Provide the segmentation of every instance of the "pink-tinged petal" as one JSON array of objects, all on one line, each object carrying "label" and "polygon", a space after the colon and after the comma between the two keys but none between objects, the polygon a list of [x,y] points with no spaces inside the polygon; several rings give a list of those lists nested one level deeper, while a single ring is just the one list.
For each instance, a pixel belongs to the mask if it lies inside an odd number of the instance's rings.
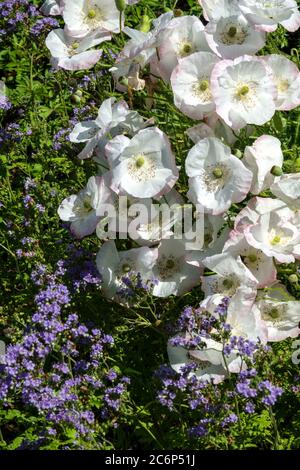
[{"label": "pink-tinged petal", "polygon": [[100,219],[97,215],[96,217],[95,211],[88,216],[83,219],[80,218],[71,223],[70,230],[73,235],[77,238],[80,239],[84,237],[92,234],[96,229],[96,227]]},{"label": "pink-tinged petal", "polygon": [[67,70],[74,71],[79,70],[83,70],[88,69],[94,66],[100,59],[103,52],[102,50],[93,50],[87,51],[75,55],[70,58],[61,58],[58,62],[58,66]]},{"label": "pink-tinged petal", "polygon": [[216,107],[217,114],[231,127],[238,130],[244,127],[248,124],[253,124],[262,125],[273,117],[275,110],[275,100],[277,96],[277,91],[270,68],[263,63],[259,58],[245,55],[237,58],[232,61],[228,60],[221,61],[215,65],[211,75],[211,88]]},{"label": "pink-tinged petal", "polygon": [[300,12],[299,12],[297,7],[296,7],[292,15],[289,19],[283,21],[282,20],[280,24],[286,29],[290,32],[294,32],[298,30],[300,27]]}]

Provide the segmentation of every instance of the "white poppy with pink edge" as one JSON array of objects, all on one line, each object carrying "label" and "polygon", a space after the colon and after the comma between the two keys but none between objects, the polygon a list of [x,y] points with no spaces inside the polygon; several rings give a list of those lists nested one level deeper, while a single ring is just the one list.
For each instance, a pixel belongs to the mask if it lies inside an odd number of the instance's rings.
[{"label": "white poppy with pink edge", "polygon": [[245,265],[239,256],[235,257],[228,253],[223,253],[204,258],[202,261],[203,265],[217,274],[202,277],[202,283],[201,287],[206,297],[216,294],[221,294],[219,295],[230,297],[230,302],[238,302],[242,303],[244,308],[248,308],[252,306],[256,297],[258,282],[252,273]]},{"label": "white poppy with pink edge", "polygon": [[300,207],[300,173],[291,173],[289,174],[284,174],[276,179],[270,188],[273,194],[279,198],[283,201],[292,209],[299,211]]},{"label": "white poppy with pink edge", "polygon": [[75,39],[67,35],[65,30],[61,29],[51,30],[46,39],[46,47],[50,50],[52,57],[51,61],[54,67],[59,67],[68,70],[82,70],[91,68],[98,62],[102,54],[102,50],[89,49],[103,42],[111,39],[111,34],[91,35],[81,40]]},{"label": "white poppy with pink edge", "polygon": [[205,34],[207,42],[211,50],[218,56],[224,59],[233,59],[246,54],[253,55],[265,46],[265,33],[257,31],[247,22],[243,15],[234,15],[236,16],[222,17],[216,22],[213,21],[208,23],[205,28]]},{"label": "white poppy with pink edge", "polygon": [[278,96],[275,101],[276,110],[287,111],[295,108],[300,105],[300,72],[296,64],[282,55],[272,54],[273,55],[262,56],[261,59],[266,62],[269,67],[271,68],[277,89]]},{"label": "white poppy with pink edge", "polygon": [[186,172],[189,177],[189,186],[188,197],[194,203],[202,207],[205,213],[216,215],[223,213],[230,207],[232,203],[240,202],[244,199],[250,190],[252,178],[252,172],[248,170],[238,158],[231,154],[231,150],[218,139],[213,137],[209,137],[199,141],[189,152],[185,162],[185,166]]},{"label": "white poppy with pink edge", "polygon": [[270,67],[263,61],[259,58],[245,55],[232,60],[222,60],[214,66],[211,76],[211,86],[212,96],[216,106],[216,112],[229,126],[236,130],[243,128],[248,124],[262,125],[269,121],[273,116],[275,112],[275,101],[277,98],[277,88]]},{"label": "white poppy with pink edge", "polygon": [[201,268],[188,264],[187,259],[189,252],[186,248],[184,240],[168,239],[162,240],[156,251],[156,261],[153,270],[153,277],[156,281],[153,290],[153,295],[159,297],[167,297],[170,295],[182,295],[190,290],[195,286],[200,284],[200,276],[202,272]]},{"label": "white poppy with pink edge", "polygon": [[[62,13],[66,29],[71,36],[79,38],[83,37],[91,33],[105,33],[109,32],[118,33],[120,29],[120,13],[117,8],[115,2],[111,0],[65,0],[65,5]],[[122,28],[124,22],[122,19]]]},{"label": "white poppy with pink edge", "polygon": [[178,60],[178,64],[173,71],[171,77],[171,85],[174,96],[174,103],[183,113],[193,119],[201,120],[210,113],[215,110],[215,104],[212,95],[210,81],[211,73],[215,64],[219,61],[218,57],[209,52],[196,52],[188,56]]},{"label": "white poppy with pink edge", "polygon": [[299,227],[294,225],[293,220],[289,218],[291,211],[287,208],[281,210],[266,213],[260,216],[255,224],[247,227],[244,232],[247,242],[255,248],[260,250],[268,256],[273,257],[280,263],[291,263],[300,258],[300,234]]},{"label": "white poppy with pink edge", "polygon": [[131,139],[122,135],[116,137],[109,142],[105,148],[107,159],[110,169],[110,186],[116,193],[127,194],[141,198],[154,197],[158,197],[170,191],[178,178],[178,170],[175,163],[175,158],[172,152],[170,143],[167,137],[162,131],[157,128],[148,128],[140,131]]},{"label": "white poppy with pink edge", "polygon": [[107,187],[103,178],[98,176],[91,176],[85,188],[80,191],[77,195],[72,195],[62,201],[58,209],[58,214],[61,220],[71,223],[70,228],[73,235],[77,238],[82,238],[93,233],[95,230],[98,223],[101,218],[98,214],[98,210],[102,204],[113,204],[114,200],[111,190]]},{"label": "white poppy with pink edge", "polygon": [[257,30],[261,31],[272,32],[277,29],[278,24],[280,24],[289,31],[296,31],[300,26],[300,14],[295,0],[239,0],[239,7],[246,18],[250,23],[254,25]]},{"label": "white poppy with pink edge", "polygon": [[169,82],[172,73],[174,69],[178,64],[178,60],[188,56],[196,52],[210,51],[204,35],[204,27],[200,19],[195,16],[183,16],[172,19],[168,24],[165,29],[162,30],[159,37],[158,58],[156,65],[160,75],[164,81]]},{"label": "white poppy with pink edge", "polygon": [[277,275],[277,271],[272,257],[265,255],[262,251],[255,248],[248,243],[243,233],[233,230],[229,234],[229,236],[223,248],[223,253],[227,253],[236,257],[240,256],[243,262],[256,279],[258,282],[258,288],[262,288],[268,286],[276,280]]}]

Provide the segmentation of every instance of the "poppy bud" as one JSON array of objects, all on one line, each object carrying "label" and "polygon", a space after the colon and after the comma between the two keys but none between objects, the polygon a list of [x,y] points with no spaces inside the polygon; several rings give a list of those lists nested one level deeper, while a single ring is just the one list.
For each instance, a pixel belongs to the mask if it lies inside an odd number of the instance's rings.
[{"label": "poppy bud", "polygon": [[283,173],[282,169],[278,166],[273,166],[271,170],[271,174],[275,176],[281,176]]},{"label": "poppy bud", "polygon": [[115,0],[115,2],[117,9],[121,12],[123,12],[126,8],[126,1],[124,0]]},{"label": "poppy bud", "polygon": [[71,97],[71,101],[76,104],[80,104],[81,100],[81,98],[75,94],[74,93]]}]

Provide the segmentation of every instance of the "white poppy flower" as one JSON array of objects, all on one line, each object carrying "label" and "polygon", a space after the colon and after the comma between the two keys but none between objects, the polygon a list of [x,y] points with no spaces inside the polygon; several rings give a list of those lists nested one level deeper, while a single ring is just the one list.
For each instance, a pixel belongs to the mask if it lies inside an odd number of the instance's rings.
[{"label": "white poppy flower", "polygon": [[192,202],[201,206],[205,212],[214,215],[220,214],[224,212],[230,207],[232,203],[242,201],[246,196],[250,189],[252,178],[252,174],[243,164],[239,159],[231,154],[230,148],[226,146],[218,139],[209,137],[201,140],[189,151],[185,164],[186,172],[189,177],[189,189],[188,196]]},{"label": "white poppy flower", "polygon": [[63,10],[63,16],[68,33],[74,37],[83,37],[94,32],[103,33],[111,32],[115,33],[119,32],[120,27],[119,23],[120,19],[120,13],[116,6],[115,2],[111,0],[65,0],[65,6]]},{"label": "white poppy flower", "polygon": [[215,110],[215,104],[212,96],[210,80],[212,70],[219,60],[214,54],[207,52],[197,52],[184,58],[180,59],[178,64],[173,71],[171,77],[171,84],[174,95],[174,103],[182,112],[193,119],[201,120],[205,116]]},{"label": "white poppy flower", "polygon": [[300,334],[299,324],[300,320],[300,303],[295,300],[282,284],[277,283],[270,286],[270,288],[261,292],[258,297],[253,307],[253,309],[258,311],[267,328],[268,334],[268,341],[280,341],[290,337],[294,338]]},{"label": "white poppy flower", "polygon": [[40,10],[44,15],[49,15],[54,16],[61,15],[63,11],[65,4],[65,0],[46,0],[41,7]]},{"label": "white poppy flower", "polygon": [[172,19],[164,30],[160,34],[159,43],[161,44],[158,50],[158,55],[159,59],[157,65],[159,73],[163,80],[169,82],[172,72],[178,63],[178,59],[188,56],[196,52],[209,50],[204,34],[204,27],[201,21],[196,16],[183,16]]},{"label": "white poppy flower", "polygon": [[76,40],[67,35],[63,29],[51,30],[46,39],[46,47],[50,50],[52,57],[52,62],[55,67],[60,67],[67,70],[82,70],[91,68],[98,62],[102,54],[103,50],[87,50],[103,42],[111,39],[110,34],[102,35],[95,35],[86,37],[82,40]]},{"label": "white poppy flower", "polygon": [[295,63],[281,55],[273,54],[272,55],[264,56],[262,58],[272,70],[273,75],[277,90],[278,95],[275,101],[276,109],[285,111],[290,110],[300,105],[300,73],[298,68]]},{"label": "white poppy flower", "polygon": [[251,246],[260,250],[268,256],[273,257],[280,263],[290,263],[295,261],[295,257],[300,258],[300,233],[298,228],[288,219],[284,215],[290,212],[288,208],[283,213],[281,210],[266,213],[260,216],[255,224],[247,227],[244,232],[246,239]]},{"label": "white poppy flower", "polygon": [[164,133],[157,128],[151,128],[139,131],[131,140],[124,136],[118,136],[111,140],[105,147],[108,162],[111,169],[110,176],[110,185],[113,190],[118,193],[125,193],[139,198],[146,197],[158,197],[169,191],[173,186],[178,178],[178,171],[168,138]]},{"label": "white poppy flower", "polygon": [[239,8],[239,4],[238,0],[197,0],[202,7],[204,16],[207,21],[217,21],[223,17],[223,18],[234,15],[238,15],[241,13]]},{"label": "white poppy flower", "polygon": [[272,193],[283,201],[289,206],[298,210],[300,209],[300,173],[293,173],[291,174],[285,174],[275,180],[270,189],[271,189]]},{"label": "white poppy flower", "polygon": [[257,31],[252,27],[242,15],[239,16],[221,17],[218,22],[209,22],[205,29],[205,35],[209,46],[215,54],[224,59],[232,59],[246,54],[250,55],[254,54],[259,50],[265,46],[265,33]]},{"label": "white poppy flower", "polygon": [[[199,366],[195,372],[191,372],[190,376],[194,375],[200,380],[206,382],[210,382],[217,384],[223,381],[228,374],[226,368],[222,354],[222,344],[210,339],[203,338],[203,343],[205,340],[206,348],[194,350],[189,350],[181,346],[172,346],[168,342],[167,351],[171,367],[178,373],[180,373],[182,368],[188,364],[195,363]],[[226,363],[230,363],[229,359]]]},{"label": "white poppy flower", "polygon": [[[259,341],[263,343],[267,343],[267,329],[265,324],[261,319],[259,312],[253,310],[253,306],[251,303],[245,304],[243,301],[243,296],[239,293],[232,297],[228,305],[226,318],[221,319],[231,326],[231,336],[243,337],[244,338],[255,342]],[[207,311],[217,318],[219,318],[219,315],[216,310],[219,304],[221,303],[224,296],[217,293],[206,298],[201,302],[200,307]]]},{"label": "white poppy flower", "polygon": [[142,247],[118,252],[114,241],[111,240],[104,243],[101,247],[97,255],[96,261],[97,267],[102,279],[102,290],[105,296],[117,300],[117,296],[118,290],[124,286],[122,278],[130,273],[140,274],[144,282],[151,280],[151,271],[155,258],[155,253],[149,247]]},{"label": "white poppy flower", "polygon": [[271,173],[275,166],[280,170],[283,163],[283,156],[281,148],[281,142],[275,137],[267,135],[263,135],[256,139],[252,146],[246,146],[244,153],[244,157],[242,161],[247,168],[254,174],[250,191],[254,194],[258,194],[266,189],[270,188],[271,184],[275,181],[275,175]]},{"label": "white poppy flower", "polygon": [[246,19],[255,26],[257,30],[271,32],[276,30],[278,23],[285,27],[288,31],[296,31],[300,25],[300,16],[297,7],[296,1],[292,0],[240,0],[239,6]]},{"label": "white poppy flower", "polygon": [[276,280],[277,272],[272,257],[265,255],[262,251],[255,248],[248,243],[243,233],[233,230],[229,233],[229,237],[224,246],[223,253],[228,253],[233,256],[240,256],[243,262],[259,283],[258,288],[268,286]]},{"label": "white poppy flower", "polygon": [[211,87],[212,93],[216,106],[216,112],[228,125],[234,129],[240,129],[246,126],[246,124],[253,124],[262,125],[271,119],[275,112],[275,100],[277,97],[277,89],[270,69],[260,58],[249,56],[243,56],[232,60],[224,60],[216,64],[211,75]]},{"label": "white poppy flower", "polygon": [[161,242],[157,249],[157,253],[156,262],[153,268],[153,277],[155,280],[155,284],[153,288],[153,295],[159,297],[167,297],[170,295],[181,295],[190,290],[195,286],[200,283],[200,277],[201,271],[198,267],[188,264],[186,260],[189,253],[185,248],[185,244],[183,240],[167,239],[161,241]]},{"label": "white poppy flower", "polygon": [[[76,124],[73,130],[69,136],[70,141],[76,143],[87,142],[85,147],[78,156],[81,159],[90,158],[98,145],[104,147],[108,141],[107,135],[114,136],[124,131],[132,135],[140,129],[150,124],[150,121],[146,121],[135,111],[131,111],[125,101],[123,100],[117,102],[115,97],[104,100],[99,109],[97,118],[92,121],[84,121]],[[99,163],[107,167],[104,156],[104,149],[102,155],[98,155]]]},{"label": "white poppy flower", "polygon": [[94,232],[100,219],[97,212],[101,204],[113,203],[113,197],[109,188],[107,187],[103,178],[97,176],[89,178],[87,186],[76,195],[72,195],[62,201],[58,209],[58,214],[61,220],[71,222],[70,229],[76,238],[82,238]]},{"label": "white poppy flower", "polygon": [[256,297],[258,282],[249,269],[244,264],[239,256],[235,257],[228,253],[222,253],[203,259],[203,265],[215,272],[217,274],[202,277],[202,285],[201,287],[204,292],[206,297],[216,294],[220,294],[222,297],[227,296],[231,298],[230,303],[233,302],[241,303],[245,309],[251,307]]}]

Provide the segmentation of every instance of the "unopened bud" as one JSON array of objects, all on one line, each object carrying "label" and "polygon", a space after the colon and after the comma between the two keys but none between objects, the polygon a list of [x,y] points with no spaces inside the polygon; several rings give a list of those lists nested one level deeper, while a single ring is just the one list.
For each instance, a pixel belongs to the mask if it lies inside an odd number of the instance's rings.
[{"label": "unopened bud", "polygon": [[175,9],[174,12],[174,17],[178,17],[183,16],[183,11],[180,9]]},{"label": "unopened bud", "polygon": [[271,174],[275,176],[281,176],[283,173],[282,169],[280,168],[282,167],[277,166],[273,166],[271,170]]},{"label": "unopened bud", "polygon": [[115,2],[117,9],[121,12],[123,12],[126,8],[126,1],[124,0],[115,0]]},{"label": "unopened bud", "polygon": [[74,93],[71,97],[71,101],[76,104],[80,104],[81,102],[81,98],[75,94]]}]

